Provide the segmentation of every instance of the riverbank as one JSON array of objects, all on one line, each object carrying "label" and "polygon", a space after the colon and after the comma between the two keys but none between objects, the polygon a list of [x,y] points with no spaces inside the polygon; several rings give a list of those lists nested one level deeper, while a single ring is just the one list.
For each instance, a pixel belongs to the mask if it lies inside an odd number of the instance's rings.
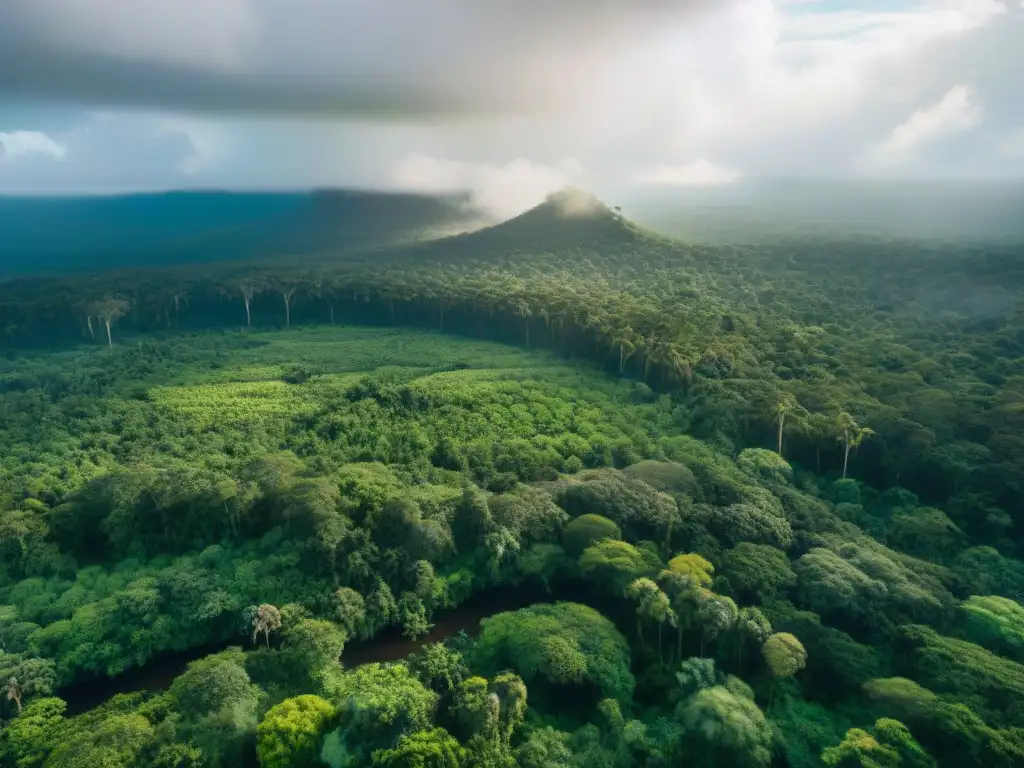
[{"label": "riverbank", "polygon": [[[430,631],[416,640],[402,636],[399,627],[389,627],[373,638],[346,646],[341,658],[343,667],[354,668],[369,663],[381,663],[403,659],[428,644],[444,641],[463,632],[474,637],[479,631],[483,620],[497,614],[522,608],[535,604],[568,600],[588,602],[589,592],[581,584],[565,584],[549,594],[538,588],[501,587],[478,593],[459,606],[435,613]],[[119,676],[77,683],[58,690],[55,695],[67,702],[66,715],[71,716],[81,714],[102,704],[116,695],[147,691],[157,692],[168,688],[175,678],[185,671],[189,663],[232,646],[249,646],[250,639],[240,636],[224,642],[161,655],[141,667],[132,669]]]}]

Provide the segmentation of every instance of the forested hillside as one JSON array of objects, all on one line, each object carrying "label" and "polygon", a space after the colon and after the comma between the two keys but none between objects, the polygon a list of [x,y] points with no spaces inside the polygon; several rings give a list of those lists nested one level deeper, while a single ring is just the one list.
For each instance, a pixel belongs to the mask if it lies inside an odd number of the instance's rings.
[{"label": "forested hillside", "polygon": [[[1024,251],[1012,245],[794,239],[752,246],[693,246],[646,231],[588,196],[565,192],[517,218],[467,235],[366,251],[17,279],[0,283],[0,678],[3,688],[0,758],[5,766],[507,766],[540,767],[1018,766],[1024,759],[1024,267]],[[456,634],[405,655],[407,644],[485,604],[495,607],[476,635]],[[131,681],[175,653],[192,659],[186,670],[142,691]],[[109,678],[124,694],[85,707],[82,685]],[[526,607],[504,610],[510,587]]]},{"label": "forested hillside", "polygon": [[470,230],[481,225],[480,215],[469,209],[463,196],[444,197],[352,190],[326,190],[311,192],[287,193],[178,192],[92,197],[0,198],[0,277],[24,274],[79,272],[129,266],[150,266],[261,258],[283,253],[310,254],[333,248],[340,251],[395,244]]}]

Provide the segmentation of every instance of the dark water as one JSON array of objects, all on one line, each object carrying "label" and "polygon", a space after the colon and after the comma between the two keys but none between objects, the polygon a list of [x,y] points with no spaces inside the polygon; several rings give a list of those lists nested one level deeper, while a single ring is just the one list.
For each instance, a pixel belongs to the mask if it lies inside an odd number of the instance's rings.
[{"label": "dark water", "polygon": [[[435,614],[433,627],[425,637],[413,640],[403,637],[397,627],[389,628],[371,640],[347,645],[342,655],[342,665],[350,669],[367,663],[399,660],[419,650],[423,645],[448,639],[463,631],[472,636],[479,632],[482,620],[496,614],[540,603],[549,603],[558,600],[578,600],[585,603],[587,596],[582,588],[570,586],[558,589],[557,595],[533,589],[499,588],[475,595],[457,608]],[[248,646],[248,638],[241,637],[216,645],[199,647],[180,652],[163,654],[144,666],[130,670],[119,676],[75,684],[57,691],[56,695],[67,701],[67,716],[79,714],[102,704],[114,695],[143,691],[158,691],[168,688],[175,678],[185,671],[189,663],[233,645]]]}]

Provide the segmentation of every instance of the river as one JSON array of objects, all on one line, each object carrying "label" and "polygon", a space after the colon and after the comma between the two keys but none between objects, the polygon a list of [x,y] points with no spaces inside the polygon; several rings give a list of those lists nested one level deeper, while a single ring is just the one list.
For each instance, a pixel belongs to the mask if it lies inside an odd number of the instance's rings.
[{"label": "river", "polygon": [[[433,626],[426,636],[413,640],[403,637],[397,627],[389,627],[370,640],[346,645],[341,660],[343,667],[352,668],[367,663],[399,660],[419,650],[423,645],[447,639],[463,631],[470,635],[478,634],[483,619],[502,612],[519,609],[533,604],[553,602],[557,599],[588,602],[586,591],[578,585],[559,588],[557,596],[534,589],[503,587],[478,593],[456,608],[436,613],[433,618]],[[143,691],[165,690],[187,667],[188,663],[234,645],[246,647],[249,643],[247,638],[240,638],[216,645],[197,647],[186,651],[161,654],[145,665],[128,671],[114,678],[105,678],[73,684],[59,690],[55,694],[67,702],[66,716],[80,714],[102,704],[114,695]]]}]

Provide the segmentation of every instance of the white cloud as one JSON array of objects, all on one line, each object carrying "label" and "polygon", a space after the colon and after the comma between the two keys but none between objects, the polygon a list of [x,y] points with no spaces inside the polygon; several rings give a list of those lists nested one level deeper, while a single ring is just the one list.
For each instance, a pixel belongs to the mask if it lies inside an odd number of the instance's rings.
[{"label": "white cloud", "polygon": [[703,157],[690,163],[676,166],[663,165],[641,175],[640,183],[680,186],[700,186],[728,184],[740,179],[741,175],[738,171],[718,166]]},{"label": "white cloud", "polygon": [[540,202],[549,194],[571,185],[583,173],[579,163],[571,159],[564,160],[555,166],[540,164],[523,159],[516,159],[505,164],[475,163],[411,154],[393,168],[391,179],[399,188],[416,191],[437,193],[470,192],[475,206],[497,217],[506,218],[519,214]]},{"label": "white cloud", "polygon": [[[440,0],[429,7],[411,0],[376,5],[362,0],[223,0],[153,0],[151,16],[118,0],[0,0],[0,108],[26,94],[91,112],[99,105],[122,104],[116,135],[136,151],[112,167],[84,156],[108,147],[50,132],[69,148],[64,165],[86,164],[96,186],[106,184],[113,172],[129,180],[128,163],[145,163],[147,184],[231,187],[342,185],[472,189],[492,210],[515,213],[566,182],[613,196],[642,177],[668,183],[726,179],[739,168],[744,178],[862,173],[951,174],[967,170],[988,175],[1024,175],[1019,163],[1007,163],[999,140],[1024,125],[1024,102],[1015,72],[1024,70],[1024,16],[1015,0],[897,0],[865,3],[786,0],[677,0],[663,3],[478,0]],[[944,123],[940,97],[955,83],[971,84],[967,95],[954,91]],[[96,7],[98,19],[119,16],[112,31],[80,18]],[[0,130],[43,128],[19,118],[17,126],[0,124]],[[181,20],[216,6],[197,26]],[[74,7],[77,13],[56,21],[55,9]],[[143,150],[163,154],[161,161],[143,159]],[[35,66],[3,66],[27,57]],[[576,157],[587,173],[563,162]]]},{"label": "white cloud", "polygon": [[64,158],[66,154],[66,147],[50,138],[47,134],[36,131],[15,131],[10,133],[0,132],[0,160],[7,158],[15,158],[26,155],[35,154],[47,155],[56,159]]},{"label": "white cloud", "polygon": [[867,165],[884,168],[907,162],[915,157],[916,153],[928,145],[965,133],[981,125],[983,118],[983,108],[978,105],[970,88],[964,85],[955,85],[936,103],[917,110],[905,121],[895,127],[885,140],[869,149],[867,157]]}]

